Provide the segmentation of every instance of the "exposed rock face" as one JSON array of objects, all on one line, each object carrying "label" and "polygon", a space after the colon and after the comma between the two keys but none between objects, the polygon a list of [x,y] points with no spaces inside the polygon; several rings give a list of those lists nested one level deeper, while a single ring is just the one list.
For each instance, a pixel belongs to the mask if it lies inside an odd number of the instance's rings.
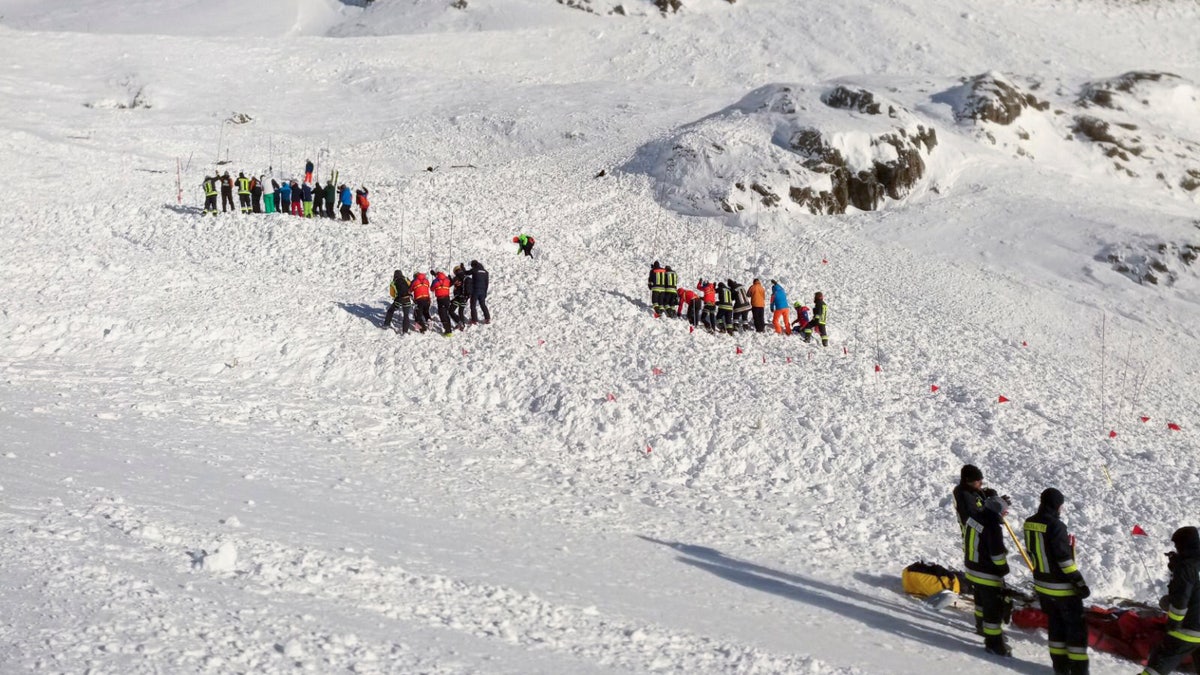
[{"label": "exposed rock face", "polygon": [[1049,109],[1049,103],[1038,99],[1032,94],[1022,90],[1000,74],[992,72],[970,78],[963,83],[966,90],[962,105],[955,108],[954,113],[956,119],[960,121],[970,120],[987,122],[1005,126],[1012,124],[1027,109],[1032,108],[1043,111]]},{"label": "exposed rock face", "polygon": [[735,213],[748,208],[800,209],[813,214],[841,214],[850,209],[877,210],[890,200],[903,200],[926,178],[927,156],[938,144],[935,130],[919,122],[911,112],[866,88],[843,84],[811,89],[795,85],[772,85],[755,90],[734,106],[681,129],[671,141],[645,146],[627,168],[650,173],[670,187],[674,209],[700,214]]},{"label": "exposed rock face", "polygon": [[1089,83],[1084,86],[1077,104],[1086,107],[1092,105],[1118,110],[1124,110],[1120,102],[1121,94],[1133,94],[1140,83],[1159,83],[1168,84],[1171,80],[1180,81],[1179,76],[1169,73],[1146,71],[1131,71],[1110,80],[1105,80]]},{"label": "exposed rock face", "polygon": [[1098,254],[1097,259],[1108,263],[1113,270],[1140,284],[1159,285],[1174,285],[1184,271],[1194,266],[1200,256],[1200,245],[1189,243],[1162,242],[1152,246],[1141,243],[1130,245],[1109,247]]}]

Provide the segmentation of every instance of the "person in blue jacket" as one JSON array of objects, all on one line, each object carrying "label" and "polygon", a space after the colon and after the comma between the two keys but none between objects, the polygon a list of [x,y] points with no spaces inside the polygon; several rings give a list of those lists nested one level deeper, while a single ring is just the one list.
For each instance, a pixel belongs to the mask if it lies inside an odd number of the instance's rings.
[{"label": "person in blue jacket", "polygon": [[791,334],[791,327],[789,313],[789,305],[785,289],[776,280],[772,280],[772,296],[771,305],[773,312],[773,326],[776,333],[782,333]]},{"label": "person in blue jacket", "polygon": [[305,218],[311,218],[313,215],[313,188],[306,182],[302,184],[301,190],[302,210],[302,216]]},{"label": "person in blue jacket", "polygon": [[489,283],[488,272],[478,260],[472,260],[470,264],[472,280],[470,298],[470,311],[471,315],[470,324],[478,324],[477,307],[483,310],[484,324],[490,324],[490,314],[486,302]]},{"label": "person in blue jacket", "polygon": [[[289,182],[285,180],[282,183],[280,187],[280,202],[282,206],[281,211],[283,214],[287,215],[291,213],[292,190]],[[299,194],[295,197],[299,198]]]},{"label": "person in blue jacket", "polygon": [[350,206],[353,204],[353,195],[349,187],[343,184],[339,186],[340,196],[340,204],[341,220],[346,221],[354,220]]}]

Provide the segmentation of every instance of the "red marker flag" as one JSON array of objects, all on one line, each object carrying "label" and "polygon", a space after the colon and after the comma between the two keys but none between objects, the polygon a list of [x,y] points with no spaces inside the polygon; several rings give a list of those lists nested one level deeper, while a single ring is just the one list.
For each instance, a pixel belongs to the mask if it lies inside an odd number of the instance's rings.
[{"label": "red marker flag", "polygon": [[468,351],[464,348],[462,350],[462,355],[464,356],[468,355]]},{"label": "red marker flag", "polygon": [[1114,431],[1116,430],[1110,430],[1109,434],[1108,435],[1109,438],[1116,438],[1118,433]]},{"label": "red marker flag", "polygon": [[1002,395],[999,395],[998,399],[998,403],[1002,403],[1009,402],[1008,398]]},{"label": "red marker flag", "polygon": [[617,400],[614,394],[608,392],[607,397],[607,401],[608,401],[612,402]]},{"label": "red marker flag", "polygon": [[1022,347],[1028,347],[1028,345],[1027,341],[1022,341]]},{"label": "red marker flag", "polygon": [[649,445],[647,445],[646,448],[646,453],[648,454],[652,452],[652,447]]},{"label": "red marker flag", "polygon": [[1175,431],[1180,431],[1181,429],[1179,425],[1178,424],[1169,422],[1167,425],[1168,429]]},{"label": "red marker flag", "polygon": [[939,389],[938,385],[935,384],[930,386],[930,392],[935,393],[940,390]]},{"label": "red marker flag", "polygon": [[1131,531],[1131,536],[1148,536],[1147,532],[1139,525],[1135,524]]},{"label": "red marker flag", "polygon": [[764,364],[766,363],[766,359],[764,354],[762,357],[762,363]]},{"label": "red marker flag", "polygon": [[792,357],[788,356],[790,357],[787,357],[786,361],[789,365],[792,361]]},{"label": "red marker flag", "polygon": [[736,354],[742,354],[743,352],[742,348],[740,346],[736,346]]},{"label": "red marker flag", "polygon": [[881,366],[877,364],[874,367],[874,371],[878,373],[879,372],[881,372]]},{"label": "red marker flag", "polygon": [[652,368],[652,374],[655,375],[661,375],[665,372],[663,370],[657,367],[653,367],[655,368]]},{"label": "red marker flag", "polygon": [[1140,417],[1141,422],[1145,423],[1149,421],[1150,421],[1151,418],[1146,416],[1141,416],[1143,417]]},{"label": "red marker flag", "polygon": [[843,353],[844,355],[848,355],[848,351],[846,347],[844,345],[843,348]]},{"label": "red marker flag", "polygon": [[689,326],[689,333],[694,333],[694,326]]},{"label": "red marker flag", "polygon": [[825,258],[822,259],[822,264],[828,264],[828,260]]},{"label": "red marker flag", "polygon": [[537,346],[541,346],[545,344],[545,341],[541,339],[539,339],[537,344],[539,345]]}]

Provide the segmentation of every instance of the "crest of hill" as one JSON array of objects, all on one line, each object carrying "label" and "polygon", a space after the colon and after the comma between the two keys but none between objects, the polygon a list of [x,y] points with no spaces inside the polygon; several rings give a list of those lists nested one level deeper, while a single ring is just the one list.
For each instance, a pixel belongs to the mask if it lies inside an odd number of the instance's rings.
[{"label": "crest of hill", "polygon": [[42,2],[38,0],[0,0],[0,24],[18,30],[49,32],[71,32],[113,34],[143,34],[208,37],[271,37],[289,35],[321,35],[361,11],[340,0],[178,0],[167,2],[156,0],[106,0]]}]

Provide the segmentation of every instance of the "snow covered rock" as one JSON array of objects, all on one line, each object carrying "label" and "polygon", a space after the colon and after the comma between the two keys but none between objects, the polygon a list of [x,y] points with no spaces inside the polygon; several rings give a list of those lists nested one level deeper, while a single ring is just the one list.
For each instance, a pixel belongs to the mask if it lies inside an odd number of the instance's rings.
[{"label": "snow covered rock", "polygon": [[220,545],[215,553],[205,553],[200,566],[206,571],[213,572],[231,572],[235,571],[237,560],[237,548],[230,542],[225,542]]},{"label": "snow covered rock", "polygon": [[851,208],[866,211],[882,208],[887,200],[904,200],[925,178],[927,155],[937,146],[937,133],[902,106],[861,87],[843,84],[811,88],[798,85],[776,84],[757,89],[733,106],[678,130],[672,137],[645,145],[624,169],[656,177],[664,200],[673,209],[698,215],[717,215],[761,208],[797,209],[816,214],[841,214]]}]

